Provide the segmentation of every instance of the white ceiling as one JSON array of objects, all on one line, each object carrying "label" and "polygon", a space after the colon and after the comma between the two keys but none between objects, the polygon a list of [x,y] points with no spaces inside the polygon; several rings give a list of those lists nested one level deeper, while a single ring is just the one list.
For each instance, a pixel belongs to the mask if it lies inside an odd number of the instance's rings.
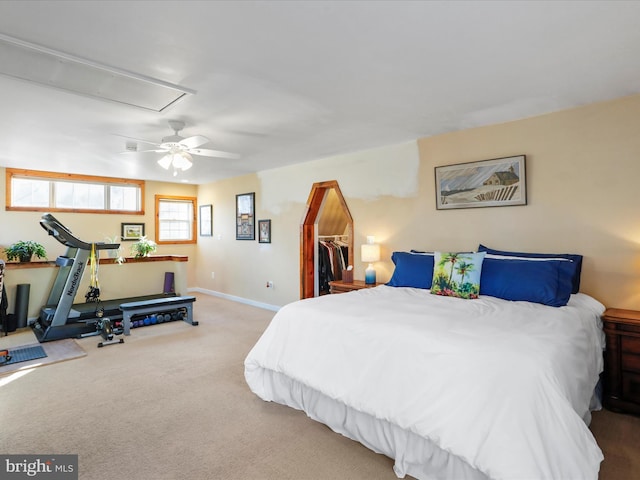
[{"label": "white ceiling", "polygon": [[[640,92],[640,1],[308,1],[0,1],[0,34],[181,86],[198,92],[159,113],[94,99],[0,76],[0,166],[166,181],[187,181],[198,184],[243,174],[477,126],[512,120]],[[158,153],[125,153],[125,136],[156,142],[172,133],[167,122],[172,118],[187,122],[182,136],[201,135],[211,138],[208,148],[239,153],[240,160],[195,157],[194,167],[176,177],[157,166]]]}]

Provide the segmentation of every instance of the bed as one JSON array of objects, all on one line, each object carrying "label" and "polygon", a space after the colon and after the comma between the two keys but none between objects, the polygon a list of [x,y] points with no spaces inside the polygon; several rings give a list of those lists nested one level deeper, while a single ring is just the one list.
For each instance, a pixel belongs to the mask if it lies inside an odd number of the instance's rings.
[{"label": "bed", "polygon": [[[277,402],[305,412],[309,417],[395,461],[394,472],[401,479],[407,474],[419,479],[597,479],[603,455],[588,428],[592,411],[601,407],[596,389],[603,364],[604,337],[600,318],[605,308],[599,301],[579,291],[581,256],[516,257],[516,253],[485,250],[477,253],[483,267],[475,266],[479,290],[468,298],[435,294],[438,266],[450,269],[441,252],[394,252],[395,274],[387,285],[298,301],[281,308],[245,360],[245,378],[251,390],[263,400]],[[462,276],[470,276],[473,265]]]}]

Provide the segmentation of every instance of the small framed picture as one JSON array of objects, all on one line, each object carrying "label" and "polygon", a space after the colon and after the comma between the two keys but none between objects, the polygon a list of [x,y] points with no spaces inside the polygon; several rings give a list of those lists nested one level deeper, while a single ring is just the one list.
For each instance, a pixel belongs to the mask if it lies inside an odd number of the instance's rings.
[{"label": "small framed picture", "polygon": [[200,206],[200,236],[212,236],[212,204]]},{"label": "small framed picture", "polygon": [[145,223],[121,223],[121,239],[124,241],[136,241],[145,235]]},{"label": "small framed picture", "polygon": [[255,240],[255,222],[254,218],[255,204],[255,192],[250,193],[240,194],[236,195],[236,240]]},{"label": "small framed picture", "polygon": [[258,220],[259,243],[271,243],[271,222],[270,218],[265,220]]}]

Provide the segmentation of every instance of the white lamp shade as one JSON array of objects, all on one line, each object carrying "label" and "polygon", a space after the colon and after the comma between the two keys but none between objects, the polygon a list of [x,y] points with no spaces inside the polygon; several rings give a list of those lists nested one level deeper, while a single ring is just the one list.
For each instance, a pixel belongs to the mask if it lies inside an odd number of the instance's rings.
[{"label": "white lamp shade", "polygon": [[186,152],[181,152],[181,153],[173,155],[173,164],[174,168],[184,170],[191,168],[192,164],[192,158],[190,154]]},{"label": "white lamp shade", "polygon": [[172,157],[169,154],[164,156],[157,162],[162,168],[167,169],[171,166],[172,161]]},{"label": "white lamp shade", "polygon": [[361,247],[361,258],[362,262],[369,263],[376,262],[380,260],[380,246],[377,244],[363,244]]}]

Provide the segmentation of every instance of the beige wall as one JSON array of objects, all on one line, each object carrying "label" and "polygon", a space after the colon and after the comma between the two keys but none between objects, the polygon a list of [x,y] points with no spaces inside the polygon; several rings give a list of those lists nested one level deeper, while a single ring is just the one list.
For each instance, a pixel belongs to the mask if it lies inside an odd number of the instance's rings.
[{"label": "beige wall", "polygon": [[[458,247],[463,248],[483,242],[497,248],[531,251],[580,253],[585,256],[581,289],[611,307],[640,309],[640,225],[638,221],[640,165],[640,95],[509,123],[420,140],[424,182],[427,191],[429,222],[433,222],[432,242],[441,247],[448,240],[459,239]],[[431,179],[433,166],[518,154],[527,154],[528,206],[454,211],[434,211],[434,183]]]},{"label": "beige wall", "polygon": [[[299,298],[300,223],[313,182],[337,179],[354,220],[355,236],[358,252],[367,235],[385,235],[396,221],[396,211],[387,206],[397,201],[404,218],[403,202],[417,195],[417,173],[420,166],[416,141],[405,144],[390,146],[370,151],[334,157],[267,171],[206,185],[199,187],[199,204],[213,204],[213,237],[199,239],[197,286],[203,290],[221,293],[268,305],[281,306]],[[255,241],[235,240],[235,194],[256,192],[256,219],[271,219],[272,243],[263,245]],[[364,267],[356,260],[356,278],[363,278]],[[391,218],[381,219],[379,209],[382,204]],[[273,281],[274,289],[266,288],[267,281]],[[381,263],[381,277],[386,275]],[[215,272],[215,278],[211,279],[211,272]]]},{"label": "beige wall", "polygon": [[[196,273],[196,285],[202,289],[225,294],[270,305],[282,305],[298,297],[298,274],[290,271],[297,269],[299,218],[293,218],[285,212],[279,215],[274,215],[264,210],[260,181],[256,175],[247,175],[242,177],[231,179],[200,187],[198,201],[200,205],[213,204],[213,237],[199,237],[198,248],[198,267]],[[259,244],[257,238],[253,241],[235,239],[235,206],[236,194],[256,192],[256,219],[272,219],[272,244]],[[266,288],[267,281],[273,282],[274,288]]]},{"label": "beige wall", "polygon": [[[196,283],[201,288],[280,306],[299,297],[299,226],[311,185],[317,181],[338,180],[355,222],[356,278],[362,279],[364,267],[357,259],[366,235],[374,235],[382,245],[384,261],[377,264],[378,280],[387,281],[392,272],[391,251],[404,249],[461,250],[475,249],[480,242],[496,248],[529,251],[580,253],[585,256],[582,279],[583,290],[609,306],[640,309],[640,222],[638,218],[640,166],[640,95],[508,123],[425,138],[415,142],[309,162],[203,186],[199,190],[199,204],[212,203],[214,207],[214,236],[199,243]],[[435,207],[434,166],[518,155],[527,155],[528,206],[437,211]],[[268,245],[234,240],[234,194],[256,191],[257,218],[272,218],[273,243]],[[271,291],[264,286],[267,280],[274,280],[275,288]]]}]

